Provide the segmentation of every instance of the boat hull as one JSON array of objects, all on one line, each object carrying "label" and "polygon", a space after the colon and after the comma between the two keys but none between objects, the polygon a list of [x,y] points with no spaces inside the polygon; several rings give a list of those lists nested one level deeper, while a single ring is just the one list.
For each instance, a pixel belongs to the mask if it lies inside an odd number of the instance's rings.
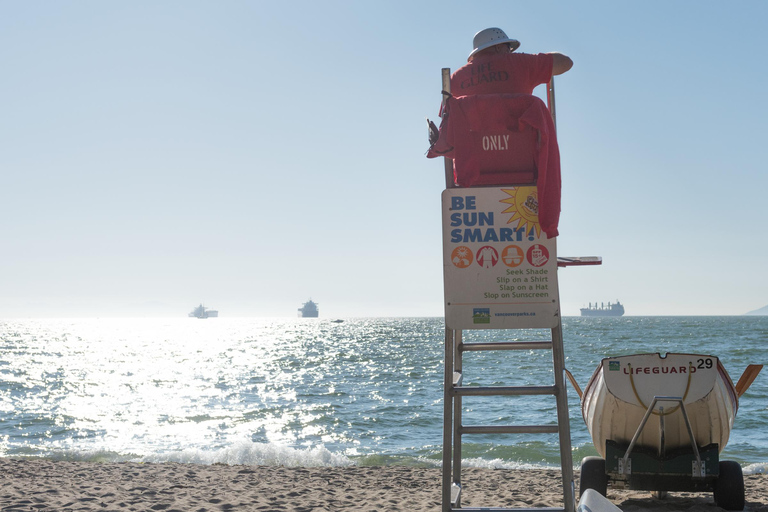
[{"label": "boat hull", "polygon": [[624,315],[624,311],[622,308],[621,310],[617,309],[611,310],[607,309],[601,310],[582,308],[580,311],[581,316],[590,317],[620,317]]},{"label": "boat hull", "polygon": [[[738,407],[738,399],[733,383],[717,357],[706,355],[670,353],[663,357],[659,354],[641,354],[602,359],[585,389],[581,403],[583,416],[598,452],[605,459],[607,440],[624,446],[630,443],[655,396],[682,397],[697,447],[717,444],[719,452],[726,446]],[[664,431],[663,450],[692,446],[680,406],[675,402],[658,402],[635,446],[661,451],[661,418],[663,415]]]}]

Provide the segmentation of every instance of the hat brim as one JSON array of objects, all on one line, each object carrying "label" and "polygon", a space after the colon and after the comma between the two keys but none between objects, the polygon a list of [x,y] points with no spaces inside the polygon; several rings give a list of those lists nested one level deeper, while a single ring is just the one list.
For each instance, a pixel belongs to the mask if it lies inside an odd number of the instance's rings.
[{"label": "hat brim", "polygon": [[507,39],[494,40],[478,47],[473,50],[468,56],[468,60],[474,55],[483,50],[500,44],[509,44],[511,47],[511,51],[515,51],[520,46],[520,42],[518,40],[512,39],[507,38]]}]

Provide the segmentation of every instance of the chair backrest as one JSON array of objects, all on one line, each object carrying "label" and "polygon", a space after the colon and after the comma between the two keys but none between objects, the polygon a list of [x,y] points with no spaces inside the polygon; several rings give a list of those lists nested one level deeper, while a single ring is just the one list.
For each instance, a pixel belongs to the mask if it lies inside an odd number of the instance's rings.
[{"label": "chair backrest", "polygon": [[454,172],[455,183],[461,187],[492,185],[527,185],[536,183],[538,175],[538,153],[541,148],[541,130],[545,123],[544,116],[550,116],[547,108],[538,97],[529,95],[500,94],[468,96],[450,98],[447,105],[453,150]]},{"label": "chair backrest", "polygon": [[475,186],[508,185],[535,185],[538,175],[535,156],[538,136],[535,130],[527,126],[521,131],[506,131],[498,134],[484,135],[478,134],[477,139],[473,141],[483,152],[466,158],[460,156],[454,159],[454,176],[457,184],[462,187]]}]

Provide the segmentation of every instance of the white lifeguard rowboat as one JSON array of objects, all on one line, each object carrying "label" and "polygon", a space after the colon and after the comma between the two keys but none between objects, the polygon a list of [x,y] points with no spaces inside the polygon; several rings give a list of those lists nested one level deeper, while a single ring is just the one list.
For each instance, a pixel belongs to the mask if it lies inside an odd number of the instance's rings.
[{"label": "white lifeguard rowboat", "polygon": [[[717,442],[720,452],[726,446],[738,407],[738,397],[734,384],[717,357],[706,355],[682,354],[639,354],[603,359],[585,388],[582,400],[582,413],[597,451],[604,457],[607,439],[622,444],[629,444],[655,396],[669,396],[682,397],[697,445],[704,446]],[[663,415],[665,431],[664,448],[668,450],[691,445],[689,434],[678,404],[659,402],[637,440],[637,447],[661,449],[660,424]]]},{"label": "white lifeguard rowboat", "polygon": [[582,394],[573,377],[567,374],[579,393],[584,419],[600,457],[588,457],[582,460],[580,490],[594,489],[605,496],[607,484],[634,489],[652,490],[662,495],[669,491],[713,491],[718,505],[729,510],[742,510],[744,502],[744,489],[741,469],[737,462],[719,460],[719,454],[727,444],[738,408],[739,399],[762,369],[762,365],[749,365],[735,386],[717,357],[709,355],[669,353],[665,356],[657,353],[629,355],[602,359]]}]

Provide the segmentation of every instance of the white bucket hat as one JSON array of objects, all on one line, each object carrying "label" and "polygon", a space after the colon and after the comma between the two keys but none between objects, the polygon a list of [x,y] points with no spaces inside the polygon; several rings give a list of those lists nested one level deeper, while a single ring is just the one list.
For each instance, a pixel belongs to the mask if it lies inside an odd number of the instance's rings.
[{"label": "white bucket hat", "polygon": [[514,39],[508,38],[505,32],[498,28],[487,28],[475,34],[473,41],[474,50],[468,55],[468,60],[477,53],[487,48],[500,44],[506,43],[510,45],[512,51],[514,51],[520,46],[520,42]]}]

